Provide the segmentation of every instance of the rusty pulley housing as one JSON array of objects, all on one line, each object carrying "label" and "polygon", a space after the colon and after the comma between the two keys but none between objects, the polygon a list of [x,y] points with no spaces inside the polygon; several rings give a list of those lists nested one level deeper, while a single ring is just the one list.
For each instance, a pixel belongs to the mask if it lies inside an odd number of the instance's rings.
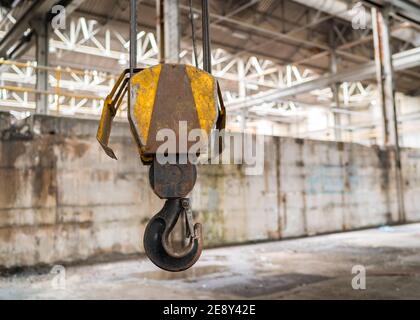
[{"label": "rusty pulley housing", "polygon": [[[218,118],[223,115],[219,109],[217,82],[213,76],[204,71],[189,65],[177,64],[161,64],[142,71],[134,75],[130,82],[130,100],[129,119],[133,134],[138,144],[142,160],[146,162],[151,157],[156,154],[162,142],[156,139],[158,132],[163,129],[169,129],[173,131],[178,142],[181,134],[189,133],[192,129],[201,129],[205,134],[210,135],[212,129],[216,128]],[[180,122],[186,123],[186,132],[180,132]],[[176,154],[182,153],[177,144]],[[187,149],[194,143],[187,141]]]},{"label": "rusty pulley housing", "polygon": [[[163,129],[169,129],[174,131],[178,141],[179,135],[180,122],[186,122],[187,128],[187,134],[194,129],[200,129],[210,136],[212,129],[225,129],[226,113],[218,82],[212,75],[202,70],[189,65],[179,64],[160,64],[146,69],[135,69],[136,73],[129,80],[129,69],[125,70],[116,83],[110,95],[106,98],[97,134],[97,138],[107,154],[116,160],[115,152],[108,146],[111,129],[111,124],[122,101],[125,93],[129,92],[129,106],[127,114],[133,137],[137,145],[143,164],[151,164],[153,158],[162,142],[156,139],[158,132]],[[187,150],[193,142],[188,141]]]}]

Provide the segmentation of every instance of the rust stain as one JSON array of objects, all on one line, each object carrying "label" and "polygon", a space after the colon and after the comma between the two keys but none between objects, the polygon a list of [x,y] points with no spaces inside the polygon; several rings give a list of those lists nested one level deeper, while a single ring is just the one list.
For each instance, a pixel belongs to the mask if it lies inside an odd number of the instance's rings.
[{"label": "rust stain", "polygon": [[391,165],[390,155],[388,151],[377,148],[377,154],[381,171],[381,189],[385,191],[389,189],[389,183],[390,181],[389,172]]},{"label": "rust stain", "polygon": [[[302,179],[302,193],[301,191],[302,199],[302,212],[303,230],[304,234],[308,234],[307,213],[307,195],[305,189],[306,191],[306,180],[307,176],[306,175],[305,169],[304,167],[300,167],[301,175]],[[302,139],[297,139],[295,140],[299,147],[299,156],[300,160],[299,161],[303,163],[303,154],[304,140]],[[313,144],[310,145],[313,147]]]},{"label": "rust stain", "polygon": [[87,152],[89,148],[88,144],[82,143],[77,143],[72,145],[72,150],[74,155],[79,158],[83,157],[86,152]]},{"label": "rust stain", "polygon": [[282,203],[281,188],[281,144],[280,139],[275,139],[276,151],[276,155],[275,153],[276,159],[275,165],[276,167],[276,172],[277,194],[277,201],[278,213],[277,228],[278,238],[282,238],[283,230],[285,228],[287,220],[287,212],[286,207],[283,206],[283,213],[281,209],[282,208],[281,203]]},{"label": "rust stain", "polygon": [[0,141],[0,150],[1,148],[0,156],[0,164],[1,168],[14,168],[17,160],[21,155],[25,154],[27,147],[25,142],[18,140],[9,140],[5,141]]},{"label": "rust stain", "polygon": [[[153,154],[157,151],[162,142],[157,140],[157,135],[160,130],[165,129],[169,129],[173,130],[178,141],[182,133],[180,127],[180,122],[186,122],[187,135],[192,129],[200,129],[200,124],[191,86],[190,81],[185,71],[185,67],[176,65],[163,65],[157,89],[156,98],[154,102],[145,154]],[[186,150],[179,150],[180,146],[176,144],[176,152],[183,151],[184,154]],[[187,150],[193,143],[187,140]]]},{"label": "rust stain", "polygon": [[299,167],[304,167],[305,165],[303,160],[299,160],[297,161],[296,162],[296,166]]},{"label": "rust stain", "polygon": [[10,243],[12,240],[13,236],[15,233],[15,231],[11,228],[0,228],[0,241],[3,243]]},{"label": "rust stain", "polygon": [[[0,146],[1,150],[0,155],[0,180],[6,182],[0,184],[0,202],[2,205],[2,207],[13,206],[18,199],[20,183],[19,177],[21,176],[16,168],[16,163],[21,156],[25,155],[27,148],[26,143],[22,141],[16,140],[10,140],[6,141],[0,141]],[[25,174],[26,170],[22,173]]]},{"label": "rust stain", "polygon": [[284,211],[283,216],[283,227],[286,228],[287,226],[287,194],[283,194],[282,199],[282,206]]},{"label": "rust stain", "polygon": [[37,206],[48,206],[49,197],[54,198],[57,190],[56,179],[57,172],[56,171],[56,165],[57,159],[54,153],[54,146],[55,140],[53,136],[47,136],[42,139],[35,140],[37,144],[37,156],[40,160],[38,165],[34,169],[34,177],[32,183],[32,187],[34,199]]},{"label": "rust stain", "polygon": [[62,157],[69,157],[69,159],[75,159],[82,158],[86,153],[89,150],[90,146],[89,144],[83,142],[79,142],[71,139],[67,139],[55,138],[54,143],[64,149],[64,152],[62,153]]},{"label": "rust stain", "polygon": [[131,83],[132,86],[138,88],[137,93],[136,106],[133,111],[134,118],[140,129],[139,135],[143,145],[146,145],[149,138],[150,123],[152,119],[153,107],[155,102],[162,65],[158,65],[151,68],[146,69],[138,73],[132,78]]},{"label": "rust stain", "polygon": [[[97,171],[93,171],[91,172],[91,176],[92,180],[100,182],[105,182],[109,180],[110,180],[111,173],[110,171],[98,170]],[[116,178],[121,178],[122,174],[118,174]]]},{"label": "rust stain", "polygon": [[305,140],[300,138],[296,138],[295,141],[295,143],[299,145],[303,145],[305,142]]},{"label": "rust stain", "polygon": [[390,173],[391,163],[390,154],[389,150],[384,150],[377,147],[376,151],[378,158],[381,171],[381,182],[380,184],[382,193],[384,194],[387,210],[386,215],[387,223],[392,223],[391,201],[390,186]]}]

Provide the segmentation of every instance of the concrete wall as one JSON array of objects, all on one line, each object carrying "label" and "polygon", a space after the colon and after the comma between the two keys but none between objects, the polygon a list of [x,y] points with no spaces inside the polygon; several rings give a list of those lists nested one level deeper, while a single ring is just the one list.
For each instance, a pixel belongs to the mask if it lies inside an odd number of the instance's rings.
[{"label": "concrete wall", "polygon": [[[131,138],[127,124],[115,124],[111,143],[120,160],[116,161],[107,157],[95,140],[97,121],[35,116],[33,123],[35,133],[33,137],[5,134],[5,124],[0,125],[3,139],[0,143],[0,266],[7,268],[40,264],[81,260],[119,254],[135,254],[143,251],[142,240],[144,228],[149,218],[161,208],[162,202],[153,193],[148,184],[148,168],[141,165]],[[397,222],[394,174],[391,163],[392,153],[359,145],[270,137],[265,137],[265,174],[258,176],[245,176],[243,167],[238,165],[204,166],[199,167],[199,178],[192,197],[196,219],[204,224],[205,240],[208,246],[309,235],[353,229]],[[420,221],[420,205],[417,197],[420,187],[420,150],[403,150],[406,213],[408,221]]]}]

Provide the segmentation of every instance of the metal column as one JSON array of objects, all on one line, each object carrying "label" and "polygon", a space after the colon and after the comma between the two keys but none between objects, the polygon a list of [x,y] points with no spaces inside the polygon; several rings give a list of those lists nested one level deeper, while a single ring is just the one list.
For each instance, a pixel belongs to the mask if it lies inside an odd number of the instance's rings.
[{"label": "metal column", "polygon": [[[335,50],[336,46],[336,40],[334,32],[334,22],[332,21],[329,36],[329,41],[331,49],[330,52],[330,70],[331,74],[337,74],[338,68],[337,54]],[[334,136],[336,141],[342,141],[341,122],[341,115],[336,112],[333,113],[334,121]],[[336,82],[332,84],[331,89],[333,94],[333,98],[334,108],[340,108],[340,98],[339,93],[340,83]]]},{"label": "metal column", "polygon": [[[48,39],[48,35],[49,23],[45,16],[35,20],[34,23],[34,27],[36,34],[36,60],[38,66],[48,66],[49,43]],[[38,92],[36,95],[36,113],[44,114],[48,114],[48,96],[46,93],[48,90],[48,71],[44,69],[37,69],[36,85],[36,89]]]},{"label": "metal column", "polygon": [[[243,99],[247,98],[246,97],[246,92],[245,71],[245,62],[241,59],[239,59],[237,65],[237,69],[239,80],[238,85],[238,89],[239,97]],[[239,120],[240,126],[240,132],[245,132],[246,130],[246,122],[247,110],[243,108],[240,112],[240,122]]]},{"label": "metal column", "polygon": [[376,70],[379,100],[379,104],[382,109],[383,120],[382,137],[382,141],[385,146],[395,149],[395,161],[396,185],[398,201],[399,221],[404,223],[405,219],[404,197],[403,188],[403,180],[401,166],[401,161],[399,141],[397,111],[395,101],[395,94],[393,78],[393,71],[392,54],[390,44],[389,17],[387,8],[380,10],[372,7],[372,20],[375,54]]},{"label": "metal column", "polygon": [[157,35],[159,46],[159,59],[160,63],[179,63],[180,47],[179,15],[179,0],[157,0],[156,4],[157,8]]},{"label": "metal column", "polygon": [[375,52],[376,74],[377,79],[379,103],[382,109],[383,120],[382,133],[382,143],[387,146],[395,146],[398,140],[397,127],[395,122],[396,118],[393,79],[393,72],[388,24],[388,20],[386,16],[383,12],[379,11],[375,8],[372,8],[372,18]]},{"label": "metal column", "polygon": [[[342,130],[341,125],[342,127],[341,118],[341,114],[337,112],[334,112],[334,136],[336,141],[340,141],[343,139]],[[339,107],[340,109],[340,84],[335,82],[332,86],[333,100],[334,108],[338,109]]]}]

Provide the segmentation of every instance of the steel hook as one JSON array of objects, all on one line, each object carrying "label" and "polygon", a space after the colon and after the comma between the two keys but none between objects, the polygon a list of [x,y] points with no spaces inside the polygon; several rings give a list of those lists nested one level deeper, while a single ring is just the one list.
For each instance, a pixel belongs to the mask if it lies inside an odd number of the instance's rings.
[{"label": "steel hook", "polygon": [[[161,268],[168,271],[176,272],[185,270],[191,267],[200,257],[202,250],[202,227],[200,223],[193,225],[192,216],[189,199],[185,198],[167,199],[164,206],[149,222],[146,227],[144,235],[144,245],[145,251],[150,260],[156,265]],[[186,227],[186,239],[188,239],[188,244],[181,251],[175,252],[170,244],[169,237],[171,232],[174,228],[179,218],[182,213],[185,213]]]}]

